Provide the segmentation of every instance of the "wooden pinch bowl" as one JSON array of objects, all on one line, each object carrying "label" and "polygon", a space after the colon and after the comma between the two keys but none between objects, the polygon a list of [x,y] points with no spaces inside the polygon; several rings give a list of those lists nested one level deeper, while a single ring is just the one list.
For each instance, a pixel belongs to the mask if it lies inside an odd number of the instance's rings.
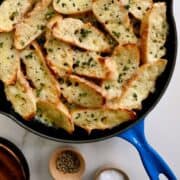
[{"label": "wooden pinch bowl", "polygon": [[[56,149],[51,156],[49,163],[49,169],[50,173],[54,179],[55,180],[81,180],[82,178],[82,176],[85,170],[85,161],[83,157],[75,148],[69,147],[61,147],[63,148],[59,147],[61,148]],[[57,169],[56,164],[57,159],[60,155],[60,154],[65,151],[70,151],[76,154],[80,161],[80,167],[78,172],[74,173],[65,173]]]}]

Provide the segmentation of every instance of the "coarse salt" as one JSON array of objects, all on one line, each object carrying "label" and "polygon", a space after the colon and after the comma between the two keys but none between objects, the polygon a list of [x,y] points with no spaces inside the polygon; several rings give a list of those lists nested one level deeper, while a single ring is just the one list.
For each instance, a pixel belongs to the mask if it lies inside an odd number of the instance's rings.
[{"label": "coarse salt", "polygon": [[122,174],[115,170],[106,170],[102,172],[99,177],[98,180],[124,180],[124,178],[123,174]]}]

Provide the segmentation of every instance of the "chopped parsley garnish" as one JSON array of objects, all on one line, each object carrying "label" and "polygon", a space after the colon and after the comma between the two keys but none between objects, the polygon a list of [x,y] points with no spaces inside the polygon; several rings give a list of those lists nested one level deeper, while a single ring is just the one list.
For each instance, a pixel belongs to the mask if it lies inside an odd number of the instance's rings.
[{"label": "chopped parsley garnish", "polygon": [[105,11],[109,10],[109,7],[105,6],[104,5],[104,9]]},{"label": "chopped parsley garnish", "polygon": [[3,46],[3,42],[0,42],[0,48],[4,47]]},{"label": "chopped parsley garnish", "polygon": [[108,39],[110,45],[115,46],[116,45],[116,41],[111,38]]},{"label": "chopped parsley garnish", "polygon": [[92,61],[94,60],[92,59],[94,58],[90,57],[87,63],[88,66],[90,66]]},{"label": "chopped parsley garnish", "polygon": [[123,71],[125,71],[129,70],[129,67],[128,66],[124,66]]},{"label": "chopped parsley garnish", "polygon": [[25,44],[25,42],[21,40],[20,43],[23,47]]},{"label": "chopped parsley garnish", "polygon": [[80,62],[78,59],[73,65],[73,69],[77,68],[78,66],[79,68]]},{"label": "chopped parsley garnish", "polygon": [[17,94],[16,93],[15,98],[21,98],[21,95],[19,94]]},{"label": "chopped parsley garnish", "polygon": [[48,48],[47,51],[49,52],[53,52],[53,49],[52,48]]},{"label": "chopped parsley garnish", "polygon": [[63,84],[64,83],[64,79],[62,78],[60,78],[59,81],[60,84]]},{"label": "chopped parsley garnish", "polygon": [[29,59],[33,57],[32,51],[30,54],[29,52],[29,54],[24,57],[28,59]]},{"label": "chopped parsley garnish", "polygon": [[40,88],[36,90],[36,93],[37,97],[40,97],[40,95],[44,87],[44,84],[42,82]]},{"label": "chopped parsley garnish", "polygon": [[106,117],[102,117],[101,120],[101,122],[104,122],[107,118]]},{"label": "chopped parsley garnish", "polygon": [[69,80],[66,81],[67,86],[71,86],[72,84],[73,83]]},{"label": "chopped parsley garnish", "polygon": [[46,27],[43,25],[37,25],[37,29],[40,30],[42,30]]},{"label": "chopped parsley garnish", "polygon": [[64,7],[66,6],[66,3],[62,3],[61,6]]},{"label": "chopped parsley garnish", "polygon": [[123,82],[122,78],[122,74],[119,74],[118,79],[118,81],[117,79],[118,83],[122,83]]},{"label": "chopped parsley garnish", "polygon": [[19,13],[17,12],[19,11],[15,11],[11,14],[10,18],[12,21],[16,18],[14,17],[17,17]]},{"label": "chopped parsley garnish", "polygon": [[92,119],[95,115],[93,114],[91,114]]},{"label": "chopped parsley garnish", "polygon": [[55,14],[54,11],[49,11],[51,12],[47,12],[45,15],[46,20],[47,20],[51,19],[54,15]]},{"label": "chopped parsley garnish", "polygon": [[66,62],[62,65],[67,66],[68,66],[68,62],[67,64]]},{"label": "chopped parsley garnish", "polygon": [[89,30],[85,29],[81,29],[80,32],[82,38],[86,38],[90,33],[93,33]]},{"label": "chopped parsley garnish", "polygon": [[79,93],[79,97],[86,97],[88,94],[85,92],[81,92],[83,93]]},{"label": "chopped parsley garnish", "polygon": [[138,97],[136,93],[133,93],[133,97],[137,102],[138,98]]},{"label": "chopped parsley garnish", "polygon": [[129,4],[128,4],[123,7],[128,10],[129,10],[130,6]]},{"label": "chopped parsley garnish", "polygon": [[118,39],[120,36],[120,32],[118,32],[112,31],[113,35],[117,37]]},{"label": "chopped parsley garnish", "polygon": [[110,89],[110,85],[106,85],[105,88],[107,90],[109,90]]},{"label": "chopped parsley garnish", "polygon": [[75,119],[79,119],[81,115],[79,112],[76,117],[75,118]]}]

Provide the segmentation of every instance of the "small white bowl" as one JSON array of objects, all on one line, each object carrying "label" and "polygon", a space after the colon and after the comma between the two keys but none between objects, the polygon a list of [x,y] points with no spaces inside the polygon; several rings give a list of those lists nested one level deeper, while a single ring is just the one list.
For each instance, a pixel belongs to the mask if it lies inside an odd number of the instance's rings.
[{"label": "small white bowl", "polygon": [[123,171],[122,170],[115,167],[104,167],[100,169],[95,173],[94,180],[99,180],[99,178],[101,174],[102,173],[106,171],[115,171],[119,173],[124,180],[129,180],[129,178],[127,174]]}]

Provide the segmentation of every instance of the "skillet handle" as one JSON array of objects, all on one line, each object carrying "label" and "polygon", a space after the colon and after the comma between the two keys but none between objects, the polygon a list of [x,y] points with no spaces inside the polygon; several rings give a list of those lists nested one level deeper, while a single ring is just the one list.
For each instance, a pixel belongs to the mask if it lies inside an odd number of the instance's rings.
[{"label": "skillet handle", "polygon": [[169,180],[177,180],[176,176],[174,175],[172,171],[166,163],[154,149],[150,146],[146,140],[144,132],[144,120],[141,120],[141,122],[137,124],[132,128],[117,136],[126,140],[133,145],[137,149],[139,153],[145,169],[148,174],[149,178],[152,180],[159,180],[159,176],[160,174],[164,174]]}]

